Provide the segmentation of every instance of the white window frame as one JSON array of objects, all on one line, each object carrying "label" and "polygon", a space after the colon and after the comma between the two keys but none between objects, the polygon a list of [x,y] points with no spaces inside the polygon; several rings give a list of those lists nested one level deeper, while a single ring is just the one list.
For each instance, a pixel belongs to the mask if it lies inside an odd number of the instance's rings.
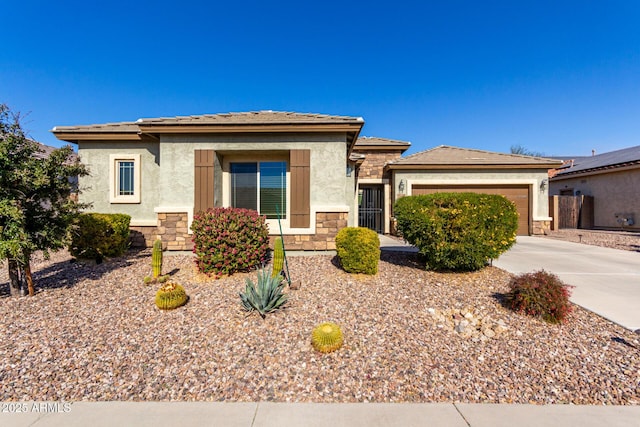
[{"label": "white window frame", "polygon": [[[109,179],[110,185],[110,203],[115,204],[131,204],[140,203],[141,199],[141,158],[140,154],[111,154],[110,159]],[[120,162],[133,162],[134,166],[134,194],[130,195],[119,195],[119,166]]]}]

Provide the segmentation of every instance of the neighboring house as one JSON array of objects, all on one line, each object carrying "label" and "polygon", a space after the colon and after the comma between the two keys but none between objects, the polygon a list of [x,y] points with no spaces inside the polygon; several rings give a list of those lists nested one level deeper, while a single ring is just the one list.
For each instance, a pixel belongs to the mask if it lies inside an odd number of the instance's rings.
[{"label": "neighboring house", "polygon": [[541,234],[550,227],[551,218],[548,211],[548,169],[558,167],[562,162],[546,158],[512,154],[506,154],[447,146],[440,146],[435,148],[392,161],[386,165],[385,170],[390,172],[393,185],[393,199],[407,195],[428,194],[438,192],[469,192],[499,194],[514,202],[519,213],[518,235]]},{"label": "neighboring house", "polygon": [[150,245],[157,236],[161,237],[169,249],[183,250],[192,248],[190,226],[195,213],[212,207],[229,206],[255,209],[265,216],[272,236],[283,232],[287,249],[322,250],[335,248],[335,236],[342,227],[361,225],[385,234],[391,232],[393,202],[400,196],[440,190],[461,190],[499,192],[519,201],[523,224],[519,234],[537,232],[548,225],[546,170],[560,163],[545,159],[447,147],[441,147],[402,158],[410,143],[391,139],[359,137],[364,123],[363,118],[283,112],[260,111],[251,112],[148,119],[126,122],[79,126],[57,126],[52,131],[58,139],[77,143],[80,159],[90,169],[90,176],[82,177],[80,202],[91,202],[95,212],[127,213],[132,217],[131,225],[138,245]]},{"label": "neighboring house", "polygon": [[587,157],[579,157],[567,158],[562,166],[553,171],[550,181],[550,195],[580,195],[593,197],[593,228],[609,229],[622,227],[636,230],[640,229],[640,168],[640,145],[624,149]]}]

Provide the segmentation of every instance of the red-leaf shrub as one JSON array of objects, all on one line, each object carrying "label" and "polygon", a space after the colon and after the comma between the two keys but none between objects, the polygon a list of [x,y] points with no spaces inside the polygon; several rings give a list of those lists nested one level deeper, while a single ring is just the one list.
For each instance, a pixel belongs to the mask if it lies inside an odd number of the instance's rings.
[{"label": "red-leaf shrub", "polygon": [[268,229],[265,221],[265,217],[252,210],[236,208],[213,208],[195,215],[191,228],[193,232],[194,252],[197,256],[196,264],[201,272],[218,276],[225,274],[232,274],[236,272],[252,270],[266,261],[268,250]]},{"label": "red-leaf shrub", "polygon": [[542,270],[537,272],[522,274],[514,277],[509,284],[511,290],[505,296],[505,303],[507,307],[512,309],[517,312],[524,313],[533,316],[539,317],[548,322],[553,323],[559,323],[563,322],[571,311],[571,305],[569,301],[571,286],[563,284],[559,278],[555,275]]}]

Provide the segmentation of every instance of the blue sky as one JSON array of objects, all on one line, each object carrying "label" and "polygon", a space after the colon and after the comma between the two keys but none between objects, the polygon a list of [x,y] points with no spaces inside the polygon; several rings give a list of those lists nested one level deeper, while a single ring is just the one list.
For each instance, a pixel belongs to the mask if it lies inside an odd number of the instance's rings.
[{"label": "blue sky", "polygon": [[413,144],[409,154],[443,144],[505,152],[514,144],[549,155],[590,155],[593,148],[600,153],[640,144],[640,2],[635,0],[581,1],[435,1],[355,2],[330,0],[319,2],[283,1],[100,1],[8,1],[0,7],[3,25],[0,55],[0,101],[26,116],[23,124],[33,138],[50,145],[61,145],[48,131],[55,126],[115,122],[150,117],[263,110],[307,112],[365,117],[364,135],[406,140]]}]

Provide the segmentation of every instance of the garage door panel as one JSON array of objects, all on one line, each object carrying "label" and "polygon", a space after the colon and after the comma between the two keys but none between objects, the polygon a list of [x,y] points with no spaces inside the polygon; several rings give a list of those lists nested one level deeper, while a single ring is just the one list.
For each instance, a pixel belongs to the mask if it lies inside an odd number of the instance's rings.
[{"label": "garage door panel", "polygon": [[466,185],[462,186],[450,185],[420,185],[414,184],[412,187],[412,195],[431,194],[441,192],[466,192],[502,195],[515,204],[519,215],[517,235],[529,235],[530,225],[530,207],[529,186],[507,186],[485,185]]}]

